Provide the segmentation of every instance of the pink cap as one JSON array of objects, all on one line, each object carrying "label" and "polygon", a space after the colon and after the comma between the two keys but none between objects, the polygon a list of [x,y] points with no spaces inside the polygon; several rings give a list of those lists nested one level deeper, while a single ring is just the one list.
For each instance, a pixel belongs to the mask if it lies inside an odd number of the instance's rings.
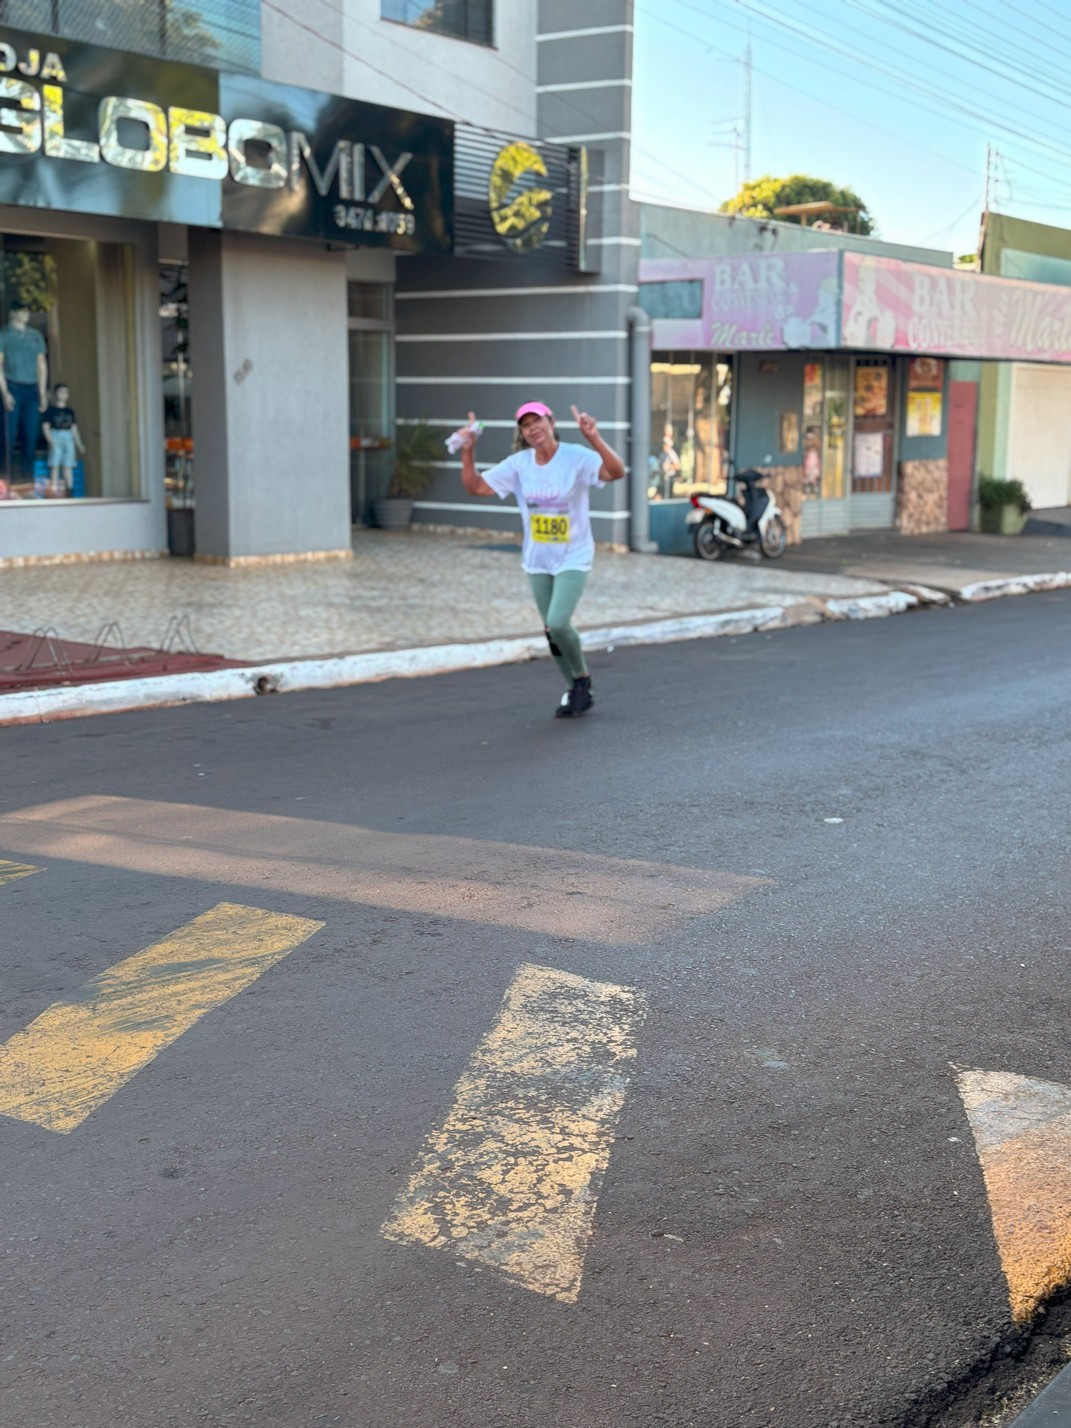
[{"label": "pink cap", "polygon": [[549,418],[553,418],[553,412],[548,406],[540,402],[530,402],[520,406],[516,413],[516,421],[519,423],[525,415],[532,414]]}]

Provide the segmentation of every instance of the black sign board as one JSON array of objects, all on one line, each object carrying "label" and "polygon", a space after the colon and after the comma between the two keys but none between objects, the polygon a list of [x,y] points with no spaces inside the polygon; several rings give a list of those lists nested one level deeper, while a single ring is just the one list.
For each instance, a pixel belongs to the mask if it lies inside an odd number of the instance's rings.
[{"label": "black sign board", "polygon": [[0,28],[0,203],[393,248],[409,252],[450,252],[453,239],[453,124],[447,121],[230,74]]}]

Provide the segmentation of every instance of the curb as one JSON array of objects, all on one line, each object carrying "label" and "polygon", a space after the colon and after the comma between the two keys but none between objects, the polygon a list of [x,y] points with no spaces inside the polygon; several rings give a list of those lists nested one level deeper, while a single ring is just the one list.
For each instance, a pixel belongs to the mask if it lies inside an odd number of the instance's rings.
[{"label": "curb", "polygon": [[1064,571],[1028,576],[1015,576],[979,582],[965,586],[959,593],[959,598],[972,603],[997,598],[1071,587],[1071,572]]},{"label": "curb", "polygon": [[[268,694],[349,686],[398,678],[412,678],[549,658],[544,638],[520,637],[321,658],[277,661],[231,669],[27,691],[0,696],[0,727],[205,702],[220,702]],[[798,597],[779,605],[603,627],[581,633],[583,648],[593,650],[743,635],[834,621],[884,617],[927,606],[951,604],[948,594],[921,586],[911,585],[876,596],[820,600]],[[1027,578],[1071,584],[1071,575]],[[999,590],[975,598],[995,598]],[[1036,588],[1061,588],[1057,583]],[[986,590],[1000,582],[986,582]]]},{"label": "curb", "polygon": [[1071,1365],[1061,1370],[1057,1375],[1027,1407],[1008,1424],[1006,1428],[1067,1428],[1071,1421]]},{"label": "curb", "polygon": [[[26,691],[0,696],[0,726],[38,722],[202,702],[218,702],[276,693],[356,685],[389,679],[419,677],[549,658],[545,638],[520,637],[481,642],[422,647],[327,658],[278,661],[232,669]],[[582,634],[583,647],[589,650],[707,638],[776,629],[804,621],[787,617],[788,605],[599,628]],[[807,608],[808,623],[817,623],[823,616]]]}]

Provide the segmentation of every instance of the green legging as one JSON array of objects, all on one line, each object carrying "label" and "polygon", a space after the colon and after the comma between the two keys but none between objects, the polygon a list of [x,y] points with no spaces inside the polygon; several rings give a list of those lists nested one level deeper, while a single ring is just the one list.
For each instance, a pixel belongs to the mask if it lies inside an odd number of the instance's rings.
[{"label": "green legging", "polygon": [[572,622],[573,615],[585,588],[589,572],[578,570],[565,570],[555,575],[540,573],[528,573],[534,598],[550,640],[560,653],[553,656],[569,688],[575,679],[588,676],[589,672],[582,651],[580,637]]}]

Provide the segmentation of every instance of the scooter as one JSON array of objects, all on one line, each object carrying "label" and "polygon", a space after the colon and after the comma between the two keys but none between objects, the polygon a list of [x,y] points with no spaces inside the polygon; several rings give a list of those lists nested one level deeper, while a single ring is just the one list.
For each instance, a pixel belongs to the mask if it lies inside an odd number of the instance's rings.
[{"label": "scooter", "polygon": [[694,510],[688,514],[687,522],[692,528],[696,553],[702,560],[717,560],[729,551],[757,545],[762,555],[769,559],[779,558],[784,552],[787,544],[786,531],[780,511],[772,495],[766,489],[756,489],[757,484],[765,479],[763,473],[750,469],[735,474],[735,488],[743,488],[739,499],[727,495],[693,494],[690,499]]}]

